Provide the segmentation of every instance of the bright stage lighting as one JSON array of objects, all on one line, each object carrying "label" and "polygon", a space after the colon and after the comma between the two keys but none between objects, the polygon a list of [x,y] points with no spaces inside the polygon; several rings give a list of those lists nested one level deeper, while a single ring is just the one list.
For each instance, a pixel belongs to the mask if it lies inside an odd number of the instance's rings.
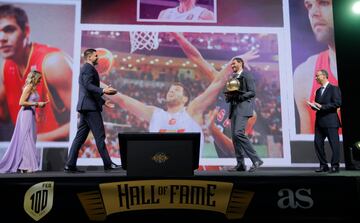
[{"label": "bright stage lighting", "polygon": [[354,3],[352,9],[354,13],[360,15],[360,1],[358,1]]},{"label": "bright stage lighting", "polygon": [[360,150],[360,141],[356,141],[358,142],[354,143],[354,147],[359,150]]}]

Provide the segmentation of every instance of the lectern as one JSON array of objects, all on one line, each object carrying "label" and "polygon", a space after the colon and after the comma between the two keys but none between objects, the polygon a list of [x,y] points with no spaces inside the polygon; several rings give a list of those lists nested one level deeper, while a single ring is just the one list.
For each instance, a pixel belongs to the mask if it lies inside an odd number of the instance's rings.
[{"label": "lectern", "polygon": [[119,133],[118,135],[122,168],[126,170],[128,176],[193,176],[194,172],[199,166],[200,133]]}]

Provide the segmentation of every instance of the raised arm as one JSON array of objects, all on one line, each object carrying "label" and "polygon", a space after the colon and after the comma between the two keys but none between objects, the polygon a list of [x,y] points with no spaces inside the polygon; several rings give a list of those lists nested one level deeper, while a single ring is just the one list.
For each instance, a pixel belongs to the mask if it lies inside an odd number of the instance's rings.
[{"label": "raised arm", "polygon": [[232,71],[231,64],[232,60],[236,57],[242,58],[244,62],[244,65],[247,70],[251,70],[251,68],[249,64],[249,61],[253,60],[259,57],[259,53],[258,49],[253,49],[248,51],[243,54],[236,56],[232,58],[231,59],[227,64],[226,62],[224,69],[226,73],[231,73]]},{"label": "raised arm", "polygon": [[215,78],[205,90],[205,91],[198,96],[193,100],[190,103],[188,107],[188,112],[190,115],[203,114],[203,113],[211,104],[215,102],[219,93],[223,88],[225,84],[228,79],[229,73],[225,73],[227,72],[224,68]]},{"label": "raised arm", "polygon": [[[184,36],[182,33],[173,32],[172,34],[174,38],[175,38],[185,54],[189,59],[191,61],[197,65],[201,74],[202,74],[210,80],[210,81],[214,79],[219,73],[210,63],[205,60],[197,48],[190,43]],[[250,69],[248,62],[259,57],[257,48],[256,50],[251,50],[241,55],[237,56],[243,59],[246,67],[249,71]],[[227,73],[231,73],[232,72],[231,67],[231,59],[225,66],[223,70],[226,70],[223,72]]]},{"label": "raised arm", "polygon": [[188,58],[191,61],[197,65],[201,73],[210,80],[213,80],[216,75],[218,72],[214,67],[205,60],[196,47],[191,44],[183,35],[182,33],[173,32],[172,34],[174,38],[175,38],[185,54]]},{"label": "raised arm", "polygon": [[[133,98],[119,92],[114,95],[105,95],[106,98],[110,99],[110,100],[118,105],[125,110],[129,111],[131,113],[140,119],[147,120],[145,121],[150,121],[152,116],[155,109],[155,107],[153,106],[149,106]],[[101,82],[100,85],[105,88],[109,85],[105,85],[107,84]]]}]

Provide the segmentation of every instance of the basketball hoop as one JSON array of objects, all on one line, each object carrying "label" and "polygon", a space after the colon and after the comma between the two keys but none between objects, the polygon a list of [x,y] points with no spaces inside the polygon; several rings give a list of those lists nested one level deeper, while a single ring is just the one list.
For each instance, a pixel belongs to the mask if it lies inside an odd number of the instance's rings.
[{"label": "basketball hoop", "polygon": [[145,49],[149,50],[156,49],[159,47],[158,34],[158,32],[146,31],[130,31],[130,36],[131,50],[130,52],[132,53],[138,49],[140,50]]}]

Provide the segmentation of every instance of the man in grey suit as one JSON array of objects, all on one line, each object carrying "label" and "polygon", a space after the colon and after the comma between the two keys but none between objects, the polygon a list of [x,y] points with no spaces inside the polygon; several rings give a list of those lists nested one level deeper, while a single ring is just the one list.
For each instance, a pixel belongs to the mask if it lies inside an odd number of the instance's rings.
[{"label": "man in grey suit", "polygon": [[233,78],[236,78],[240,82],[240,87],[238,91],[227,94],[225,94],[226,103],[230,103],[230,111],[229,118],[231,121],[231,130],[233,145],[234,145],[237,163],[236,167],[233,169],[236,171],[245,171],[246,169],[244,158],[245,153],[249,157],[253,164],[250,168],[248,172],[253,172],[263,164],[263,162],[257,154],[245,133],[245,128],[247,124],[249,118],[253,116],[254,108],[255,87],[255,83],[252,75],[244,70],[244,62],[241,58],[235,57],[231,63],[231,67],[233,71]]},{"label": "man in grey suit", "polygon": [[[340,152],[339,134],[338,130],[341,125],[340,120],[338,114],[338,110],[341,105],[341,93],[339,87],[333,85],[329,83],[328,79],[329,73],[325,70],[320,70],[316,72],[315,79],[322,86],[316,90],[315,102],[308,101],[308,105],[314,110],[316,111],[315,132],[314,142],[316,153],[320,163],[320,168],[315,170],[315,172],[327,172],[334,173],[339,172]],[[332,154],[331,165],[330,169],[329,169],[324,148],[324,142],[327,137],[332,150]]]},{"label": "man in grey suit", "polygon": [[77,106],[77,110],[80,114],[80,118],[76,135],[69,152],[68,160],[64,168],[64,172],[82,172],[76,166],[77,159],[79,150],[85,141],[91,129],[94,136],[98,150],[103,161],[105,171],[116,169],[117,165],[112,162],[106,148],[105,139],[105,131],[103,121],[101,114],[103,105],[113,109],[114,105],[109,100],[105,100],[101,97],[103,94],[112,95],[116,94],[117,90],[109,86],[105,88],[100,88],[100,82],[99,75],[95,67],[98,61],[98,56],[95,49],[87,49],[84,53],[85,64],[81,68],[79,79],[79,98]]}]

